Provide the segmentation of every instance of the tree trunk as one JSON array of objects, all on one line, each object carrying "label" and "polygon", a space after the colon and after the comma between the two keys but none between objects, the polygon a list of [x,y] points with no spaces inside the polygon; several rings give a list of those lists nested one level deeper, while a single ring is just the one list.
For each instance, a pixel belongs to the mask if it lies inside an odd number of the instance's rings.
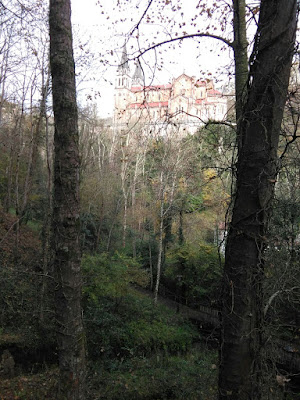
[{"label": "tree trunk", "polygon": [[128,167],[128,163],[127,156],[123,145],[122,147],[122,154],[121,177],[121,181],[122,191],[124,202],[123,224],[122,241],[122,247],[125,248],[126,246],[127,226],[127,216],[128,198],[128,194],[129,194],[127,186],[127,179],[126,181],[128,170],[127,172]]},{"label": "tree trunk", "polygon": [[78,121],[78,113],[76,101],[75,72],[72,45],[71,14],[70,0],[50,0],[50,12],[49,16],[50,30],[50,60],[52,79],[53,104],[55,124],[54,145],[55,149],[54,168],[53,230],[55,292],[55,298],[60,376],[58,399],[64,399],[81,400],[85,399],[85,339],[83,327],[81,304],[81,275],[80,264],[81,260],[80,243],[79,174]]},{"label": "tree trunk", "polygon": [[49,275],[52,276],[53,272],[48,268],[52,265],[51,261],[53,258],[53,250],[51,253],[51,229],[52,207],[52,160],[50,156],[49,133],[49,124],[47,116],[45,112],[45,145],[46,153],[47,175],[47,187],[46,204],[43,221],[42,234],[42,277],[40,297],[40,321],[42,325],[45,315],[44,310],[46,290],[49,285]]},{"label": "tree trunk", "polygon": [[137,255],[136,250],[136,238],[137,234],[136,223],[136,190],[138,173],[140,158],[139,154],[137,154],[136,157],[135,164],[135,168],[132,185],[131,201],[132,209],[132,213],[133,229],[134,227],[132,234],[132,248],[133,256],[135,259]]},{"label": "tree trunk", "polygon": [[219,399],[242,400],[259,400],[262,396],[260,353],[262,344],[263,302],[262,284],[264,273],[264,251],[267,226],[278,166],[277,149],[288,85],[295,40],[297,8],[297,0],[261,0],[259,24],[250,65],[247,98],[238,130],[240,141],[237,168],[236,194],[226,248],[226,257],[224,275],[223,312],[221,359],[219,382]]},{"label": "tree trunk", "polygon": [[163,172],[161,172],[160,175],[160,204],[159,225],[159,231],[158,252],[157,268],[156,277],[156,281],[154,291],[154,304],[157,305],[159,287],[160,283],[161,275],[161,270],[163,254],[163,244],[164,222],[164,217],[165,213],[164,208],[164,193],[165,195],[164,187]]},{"label": "tree trunk", "polygon": [[178,242],[181,247],[184,243],[183,222],[183,206],[184,202],[182,201],[181,207],[179,213],[179,220],[178,237]]},{"label": "tree trunk", "polygon": [[153,278],[153,267],[152,256],[151,241],[151,237],[149,232],[149,239],[148,243],[149,251],[149,265],[150,281],[150,289],[152,292],[153,288],[153,283],[154,285]]},{"label": "tree trunk", "polygon": [[156,281],[154,291],[154,302],[155,306],[157,304],[159,287],[160,283],[161,275],[161,271],[163,252],[163,234],[164,228],[163,230],[164,216],[164,205],[163,201],[161,201],[160,210],[160,219],[159,234],[158,253],[157,270],[156,277]]}]

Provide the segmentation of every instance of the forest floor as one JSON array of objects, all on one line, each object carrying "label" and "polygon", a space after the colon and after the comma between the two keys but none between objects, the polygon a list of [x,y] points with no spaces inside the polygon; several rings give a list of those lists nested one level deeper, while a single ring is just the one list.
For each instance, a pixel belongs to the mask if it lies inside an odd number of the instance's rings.
[{"label": "forest floor", "polygon": [[[133,356],[126,361],[111,360],[108,369],[102,362],[89,364],[88,393],[87,399],[96,400],[162,400],[166,399],[177,400],[215,400],[217,396],[217,352],[211,340],[216,344],[216,334],[212,334],[213,330],[218,332],[218,315],[204,309],[194,310],[166,297],[160,295],[158,301],[170,310],[177,311],[185,317],[195,321],[201,330],[206,321],[211,330],[209,331],[209,339],[201,332],[201,342],[194,343],[188,351],[176,354],[161,351],[147,356]],[[37,365],[33,364],[32,368],[28,367],[29,361],[25,355],[23,360],[16,360],[15,376],[7,379],[2,376],[0,367],[0,400],[57,400],[57,386],[59,370],[54,364],[50,365],[43,364]],[[12,245],[15,241],[15,217],[0,211],[0,248],[2,255],[2,261],[14,260],[15,256],[12,250]],[[19,242],[19,252],[26,265],[31,265],[40,246],[38,235],[26,226],[22,226]],[[6,336],[0,326],[0,354],[6,348],[18,348],[24,351],[24,342],[21,336],[14,334],[12,338]],[[151,292],[141,288],[135,288],[141,295],[148,298],[152,296]],[[293,394],[294,397],[285,397],[289,400],[300,399]],[[202,318],[207,314],[211,321]]]},{"label": "forest floor", "polygon": [[[198,306],[197,309],[189,307],[183,304],[178,302],[174,294],[170,292],[170,297],[166,295],[158,295],[158,303],[162,304],[171,309],[179,313],[186,318],[192,321],[202,324],[207,324],[211,325],[211,330],[220,328],[220,322],[218,312],[218,310],[203,306]],[[153,292],[148,289],[143,288],[135,285],[134,289],[143,294],[151,298],[153,297]],[[175,300],[170,299],[171,295]]]},{"label": "forest floor", "polygon": [[7,379],[0,378],[0,400],[56,400],[56,389],[57,385],[58,369],[56,368],[54,369],[50,369],[44,373],[32,374],[22,374],[13,378]]}]

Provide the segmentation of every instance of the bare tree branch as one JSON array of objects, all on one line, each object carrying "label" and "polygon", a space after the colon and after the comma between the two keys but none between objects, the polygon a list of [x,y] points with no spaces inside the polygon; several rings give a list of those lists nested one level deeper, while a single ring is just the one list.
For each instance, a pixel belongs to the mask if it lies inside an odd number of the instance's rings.
[{"label": "bare tree branch", "polygon": [[273,301],[279,294],[283,293],[287,293],[291,292],[295,290],[299,290],[300,288],[300,287],[291,287],[293,288],[283,290],[279,290],[272,294],[266,304],[264,308],[264,316],[266,316],[267,312]]},{"label": "bare tree branch", "polygon": [[206,33],[197,33],[193,34],[185,35],[174,38],[169,39],[153,45],[144,50],[141,51],[134,59],[138,58],[142,56],[146,53],[151,50],[153,50],[163,45],[178,41],[180,41],[184,39],[204,37],[211,38],[218,40],[224,43],[228,46],[232,48],[234,47],[234,43],[220,36]]},{"label": "bare tree branch", "polygon": [[233,124],[229,122],[225,121],[218,121],[214,120],[210,120],[205,124],[204,128],[206,129],[210,126],[208,125],[222,125],[227,126],[234,130],[235,132],[236,130],[236,125]]},{"label": "bare tree branch", "polygon": [[153,1],[154,0],[149,0],[149,2],[141,17],[138,22],[130,32],[129,35],[130,37],[134,32],[136,30],[138,30],[140,24],[144,18],[151,5]]},{"label": "bare tree branch", "polygon": [[297,120],[295,124],[294,125],[294,131],[291,140],[290,140],[287,142],[283,151],[279,158],[281,160],[283,159],[290,145],[297,140],[300,136],[298,134],[297,136],[298,129],[298,125],[300,120],[300,116],[298,113],[297,118]]}]

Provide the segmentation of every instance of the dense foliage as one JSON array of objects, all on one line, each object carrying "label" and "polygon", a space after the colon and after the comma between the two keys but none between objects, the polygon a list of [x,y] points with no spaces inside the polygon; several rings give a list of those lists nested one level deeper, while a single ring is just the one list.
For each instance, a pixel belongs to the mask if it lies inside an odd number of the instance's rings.
[{"label": "dense foliage", "polygon": [[222,257],[215,246],[207,244],[193,245],[189,244],[185,244],[169,250],[166,257],[166,276],[167,284],[171,286],[176,293],[180,293],[182,302],[195,307],[200,304],[216,307],[219,297],[221,288],[222,266]]},{"label": "dense foliage", "polygon": [[90,357],[96,360],[102,359],[109,363],[113,360],[140,355],[144,356],[160,350],[172,353],[179,351],[186,351],[197,336],[196,332],[182,321],[180,326],[180,318],[168,310],[154,308],[151,299],[141,294],[134,288],[133,284],[146,285],[148,281],[148,274],[142,270],[136,261],[128,257],[117,254],[109,259],[107,255],[85,257],[83,263],[85,282],[83,292],[83,299]]}]

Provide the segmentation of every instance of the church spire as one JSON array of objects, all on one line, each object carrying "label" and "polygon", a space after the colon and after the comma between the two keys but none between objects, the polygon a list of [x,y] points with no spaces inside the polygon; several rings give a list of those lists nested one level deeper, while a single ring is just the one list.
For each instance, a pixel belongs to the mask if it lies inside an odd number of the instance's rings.
[{"label": "church spire", "polygon": [[126,47],[126,43],[125,41],[123,48],[122,55],[120,63],[118,67],[118,72],[120,72],[123,74],[129,74],[130,70],[129,65],[127,51]]},{"label": "church spire", "polygon": [[119,65],[117,69],[116,84],[116,88],[127,88],[127,89],[131,87],[131,83],[130,70],[127,52],[126,46],[126,42],[125,42],[123,47],[121,60]]},{"label": "church spire", "polygon": [[144,75],[142,70],[141,65],[139,60],[137,60],[135,64],[136,64],[136,66],[134,74],[132,80],[132,84],[135,85],[144,86]]}]

